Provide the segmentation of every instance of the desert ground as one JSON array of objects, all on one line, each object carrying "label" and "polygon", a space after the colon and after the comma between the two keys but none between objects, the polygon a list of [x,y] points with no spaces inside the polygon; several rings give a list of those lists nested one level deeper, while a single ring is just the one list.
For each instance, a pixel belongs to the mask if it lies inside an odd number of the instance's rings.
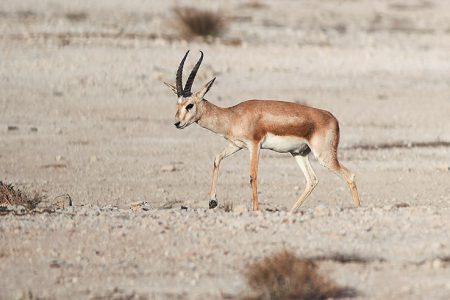
[{"label": "desert ground", "polygon": [[[7,206],[0,216],[0,299],[210,299],[239,298],[247,285],[242,272],[250,262],[287,248],[300,257],[343,255],[363,258],[347,262],[326,259],[319,263],[320,271],[339,284],[357,289],[356,299],[450,299],[450,2],[444,0],[378,1],[195,1],[195,7],[222,12],[228,27],[221,38],[187,40],[179,37],[173,7],[192,6],[191,1],[121,1],[5,0],[0,2],[0,180],[23,190],[46,195],[40,206],[52,206],[52,213],[39,210],[25,213],[22,207]],[[206,54],[194,86],[194,90],[216,75],[216,82],[206,98],[219,106],[231,106],[248,99],[279,99],[301,103],[331,111],[341,123],[339,160],[355,173],[363,207],[355,209],[344,181],[311,159],[320,183],[298,212],[288,212],[306,184],[300,169],[291,155],[262,150],[258,178],[261,211],[251,212],[248,151],[244,150],[222,161],[218,184],[219,208],[208,210],[208,195],[214,156],[226,146],[226,140],[194,124],[181,131],[173,126],[177,98],[162,82],[175,82],[175,70],[187,49],[192,50],[186,64],[185,79],[201,50]]]}]

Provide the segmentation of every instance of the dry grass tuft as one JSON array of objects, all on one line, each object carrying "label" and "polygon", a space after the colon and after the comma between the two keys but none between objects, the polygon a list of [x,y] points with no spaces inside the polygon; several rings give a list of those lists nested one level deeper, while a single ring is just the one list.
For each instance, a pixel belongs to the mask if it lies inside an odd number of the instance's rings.
[{"label": "dry grass tuft", "polygon": [[350,290],[346,288],[339,287],[334,283],[318,273],[316,264],[310,260],[301,259],[296,257],[292,252],[284,251],[265,258],[258,262],[251,264],[245,272],[247,282],[252,291],[252,296],[248,296],[243,298],[249,300],[260,300],[264,299],[283,300],[295,300],[309,299],[307,300],[347,297],[351,297]]},{"label": "dry grass tuft", "polygon": [[44,197],[36,193],[32,196],[30,196],[19,189],[15,189],[12,184],[6,184],[0,181],[0,205],[20,205],[25,207],[26,209],[31,210],[35,209],[40,202],[44,199]]},{"label": "dry grass tuft", "polygon": [[210,37],[219,37],[224,33],[227,23],[222,13],[220,12],[215,12],[207,10],[203,10],[191,7],[178,7],[173,9],[177,19],[175,26],[179,31],[183,38],[190,39],[197,37],[201,37],[205,38]]},{"label": "dry grass tuft", "polygon": [[233,211],[233,207],[234,207],[232,202],[226,202],[220,207],[226,212],[231,212]]}]

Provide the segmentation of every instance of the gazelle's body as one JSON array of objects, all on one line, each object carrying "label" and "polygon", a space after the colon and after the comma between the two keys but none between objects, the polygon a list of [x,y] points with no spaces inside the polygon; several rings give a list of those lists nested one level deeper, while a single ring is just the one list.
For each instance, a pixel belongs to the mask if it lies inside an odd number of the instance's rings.
[{"label": "gazelle's body", "polygon": [[[307,148],[313,136],[319,135],[323,131],[333,134],[339,131],[337,120],[328,112],[298,104],[289,102],[270,100],[249,100],[228,108],[220,108],[208,102],[204,102],[204,112],[201,118],[196,122],[201,126],[221,135],[232,142],[241,144],[257,143],[264,149],[269,149],[277,152],[298,154]],[[216,124],[215,119],[220,118],[220,123]]]},{"label": "gazelle's body", "polygon": [[339,127],[338,122],[332,114],[326,111],[290,102],[270,100],[249,100],[228,108],[221,108],[209,102],[203,98],[213,83],[214,79],[206,84],[199,92],[191,94],[190,89],[194,78],[202,59],[203,55],[192,72],[184,91],[180,89],[182,68],[187,55],[187,52],[178,70],[177,77],[177,87],[168,84],[179,97],[175,125],[181,129],[195,122],[201,126],[226,138],[231,143],[214,159],[213,174],[210,195],[210,208],[217,206],[216,191],[216,185],[220,163],[222,159],[246,147],[250,153],[250,182],[252,189],[252,202],[254,211],[258,209],[257,185],[258,162],[260,149],[268,149],[283,153],[291,153],[298,163],[305,176],[307,183],[303,193],[291,209],[296,210],[310,194],[318,182],[315,174],[308,160],[308,155],[311,151],[321,164],[333,171],[340,173],[347,183],[351,191],[355,206],[361,205],[354,180],[354,175],[337,161],[337,149],[339,141]]}]

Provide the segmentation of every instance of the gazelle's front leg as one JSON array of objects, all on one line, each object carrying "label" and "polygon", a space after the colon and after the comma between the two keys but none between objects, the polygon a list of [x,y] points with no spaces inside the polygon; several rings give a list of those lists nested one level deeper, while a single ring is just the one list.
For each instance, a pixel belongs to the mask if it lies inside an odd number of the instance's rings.
[{"label": "gazelle's front leg", "polygon": [[258,143],[254,143],[256,144],[252,144],[248,147],[250,152],[250,163],[251,161],[250,170],[250,182],[252,190],[252,208],[254,211],[258,210],[258,205],[257,184],[257,180],[258,166],[259,158],[260,144]]},{"label": "gazelle's front leg", "polygon": [[217,155],[216,156],[214,162],[212,180],[210,192],[210,198],[209,207],[210,209],[215,208],[218,204],[216,197],[216,186],[218,177],[219,167],[221,160],[233,154],[242,149],[242,148],[230,143],[222,152]]}]

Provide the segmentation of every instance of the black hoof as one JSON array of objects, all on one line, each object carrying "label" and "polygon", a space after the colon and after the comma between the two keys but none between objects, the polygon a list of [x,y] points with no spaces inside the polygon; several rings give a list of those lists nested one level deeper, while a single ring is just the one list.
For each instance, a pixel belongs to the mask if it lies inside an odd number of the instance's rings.
[{"label": "black hoof", "polygon": [[210,200],[209,204],[209,208],[212,209],[216,207],[217,207],[218,203],[217,200]]}]

